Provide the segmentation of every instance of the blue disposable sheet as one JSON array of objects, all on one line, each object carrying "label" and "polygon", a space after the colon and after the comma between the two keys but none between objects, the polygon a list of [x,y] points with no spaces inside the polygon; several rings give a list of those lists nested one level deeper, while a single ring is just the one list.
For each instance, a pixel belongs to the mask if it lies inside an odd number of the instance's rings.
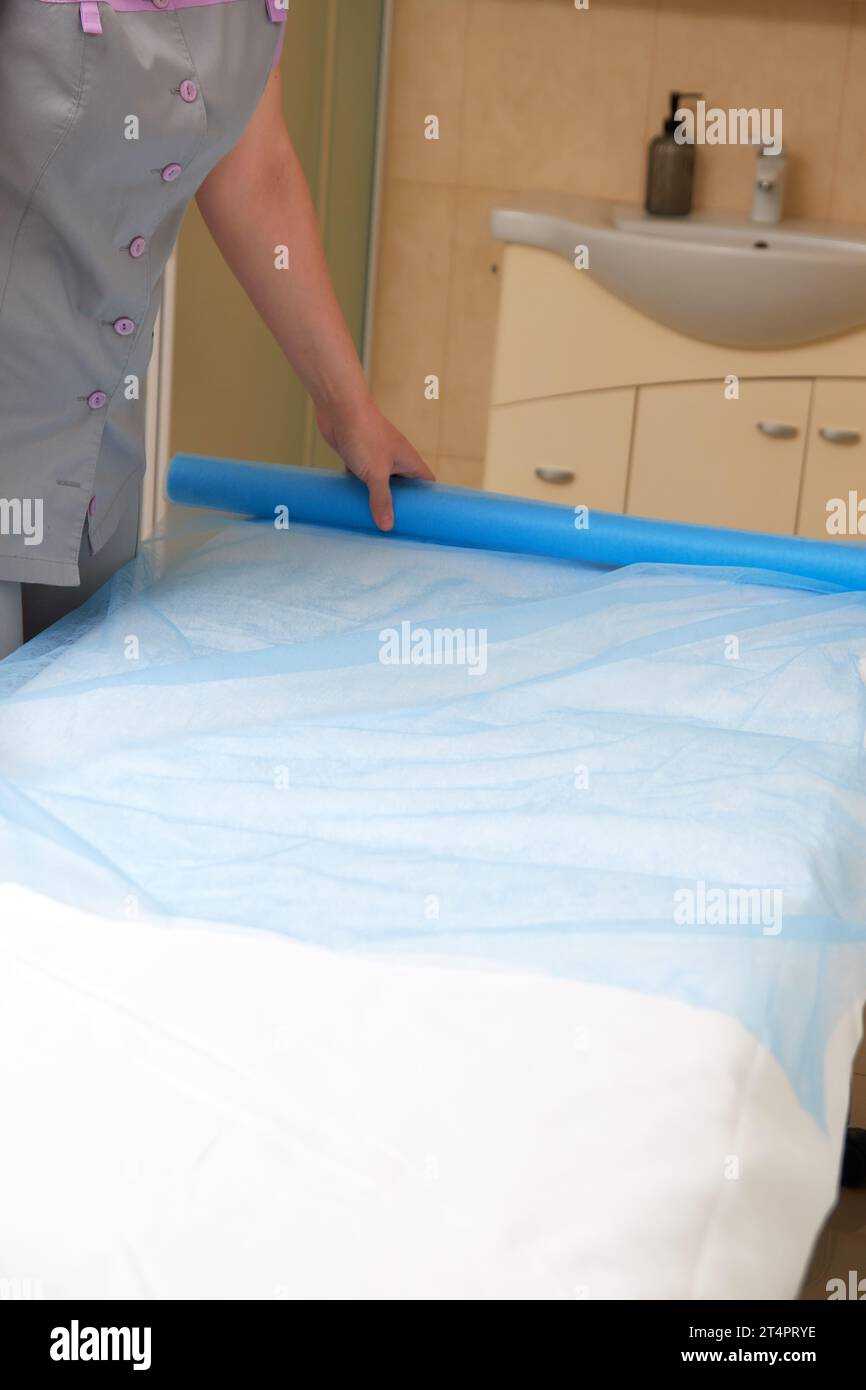
[{"label": "blue disposable sheet", "polygon": [[[866,590],[866,545],[860,542],[822,541],[684,524],[572,507],[397,478],[393,482],[395,535],[429,542],[574,560],[583,564],[613,567],[640,562],[736,566],[832,583],[847,589]],[[370,532],[374,529],[365,488],[347,474],[181,454],[173,459],[168,478],[169,498],[178,503],[272,520],[279,509],[286,509],[295,521]]]},{"label": "blue disposable sheet", "polygon": [[733,1016],[776,1054],[802,1103],[821,1121],[825,1044],[842,1011],[866,993],[866,784],[864,777],[866,595],[759,571],[638,564],[609,572],[561,560],[388,539],[333,529],[239,521],[186,542],[151,546],[84,607],[0,665],[0,875],[101,913],[182,916],[273,931],[327,948],[505,970],[519,969],[659,993]]}]

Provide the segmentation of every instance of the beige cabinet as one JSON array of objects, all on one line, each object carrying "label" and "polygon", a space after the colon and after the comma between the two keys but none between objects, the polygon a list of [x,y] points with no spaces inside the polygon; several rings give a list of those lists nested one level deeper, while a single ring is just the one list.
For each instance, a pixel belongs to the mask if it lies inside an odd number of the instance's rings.
[{"label": "beige cabinet", "polygon": [[642,387],[638,394],[627,511],[632,514],[684,522],[791,534],[795,529],[802,467],[808,422],[811,382],[760,380],[739,383],[739,398],[728,399],[723,381]]},{"label": "beige cabinet", "polygon": [[[576,272],[567,259],[533,247],[510,244],[505,249],[484,480],[487,490],[691,523],[826,537],[827,501],[854,493],[866,502],[866,329],[781,350],[739,349],[694,340],[656,323],[607,292],[591,275]],[[740,397],[729,400],[726,385],[735,377]]]},{"label": "beige cabinet", "polygon": [[624,510],[635,391],[629,388],[577,394],[498,406],[491,411],[485,482],[486,489],[518,496],[620,512]]},{"label": "beige cabinet", "polygon": [[[866,380],[819,380],[815,384],[807,446],[799,519],[798,534],[827,540],[828,503],[841,498],[857,524],[857,502],[866,499]],[[855,492],[853,507],[849,507],[849,494]],[[866,516],[862,520],[863,530],[859,538],[866,534]]]}]

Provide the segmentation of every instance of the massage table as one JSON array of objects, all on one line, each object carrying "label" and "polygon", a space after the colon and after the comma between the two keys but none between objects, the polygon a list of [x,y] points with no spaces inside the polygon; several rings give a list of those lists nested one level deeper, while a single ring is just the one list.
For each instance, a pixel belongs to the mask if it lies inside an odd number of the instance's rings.
[{"label": "massage table", "polygon": [[[0,666],[0,1100],[12,1140],[0,1151],[0,1281],[53,1298],[794,1299],[819,1230],[835,1199],[850,1080],[866,988],[863,740],[866,603],[850,577],[681,560],[627,563],[530,552],[528,513],[512,520],[522,552],[418,536],[398,489],[396,538],[365,535],[356,491],[313,490],[334,526],[308,514],[305,487],[255,471],[260,494],[246,520],[200,519],[152,544],[87,605]],[[224,489],[204,499],[197,483],[184,501],[244,511]],[[291,521],[270,521],[277,480]],[[862,565],[855,553],[817,565]]]}]

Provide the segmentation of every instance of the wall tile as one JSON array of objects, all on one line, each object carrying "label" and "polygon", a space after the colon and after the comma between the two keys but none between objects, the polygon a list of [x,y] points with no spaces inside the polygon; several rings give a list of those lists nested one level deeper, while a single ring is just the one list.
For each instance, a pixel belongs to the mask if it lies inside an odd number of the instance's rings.
[{"label": "wall tile", "polygon": [[442,407],[441,452],[449,456],[484,458],[487,422],[486,404],[490,397],[494,347],[499,298],[501,244],[492,239],[489,226],[490,210],[499,201],[508,201],[514,194],[461,189],[457,192],[455,226],[445,359],[446,369]]},{"label": "wall tile", "polygon": [[453,189],[400,181],[388,185],[383,204],[376,315],[376,343],[373,367],[373,392],[380,406],[422,453],[438,454],[441,401],[427,401],[424,394],[424,379],[431,374],[444,376],[448,297],[455,215],[455,194]]},{"label": "wall tile", "polygon": [[[453,182],[457,179],[460,150],[460,123],[465,73],[466,30],[469,10],[465,0],[395,0],[386,142],[386,177],[408,179],[418,182]],[[440,122],[439,140],[425,139],[425,120],[434,114]]]},{"label": "wall tile", "polygon": [[595,4],[587,11],[576,11],[571,0],[468,0],[469,20],[466,41],[466,88],[463,112],[460,183],[478,188],[552,189],[628,199],[638,197],[643,167],[642,133],[645,124],[649,71],[647,60],[655,23],[655,0],[634,0],[628,4]]},{"label": "wall tile", "polygon": [[850,44],[843,93],[839,140],[832,190],[831,217],[844,221],[866,221],[866,5],[858,2],[853,11]]},{"label": "wall tile", "polygon": [[438,481],[453,486],[462,486],[474,488],[480,488],[483,474],[483,460],[479,458],[463,458],[441,457],[432,465]]}]

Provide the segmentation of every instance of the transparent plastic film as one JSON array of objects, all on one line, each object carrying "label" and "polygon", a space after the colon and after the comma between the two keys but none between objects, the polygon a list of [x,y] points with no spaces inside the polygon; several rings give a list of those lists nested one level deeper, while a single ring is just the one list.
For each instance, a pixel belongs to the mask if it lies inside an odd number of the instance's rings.
[{"label": "transparent plastic film", "polygon": [[864,774],[866,594],[756,571],[638,564],[610,572],[559,561],[252,520],[209,531],[152,544],[88,604],[0,665],[0,874],[75,905],[115,916],[181,917],[276,932],[322,947],[399,956],[451,965],[539,972],[658,993],[733,1016],[779,1059],[803,1105],[822,1123],[825,1043],[844,1010],[866,995],[866,778]]}]

